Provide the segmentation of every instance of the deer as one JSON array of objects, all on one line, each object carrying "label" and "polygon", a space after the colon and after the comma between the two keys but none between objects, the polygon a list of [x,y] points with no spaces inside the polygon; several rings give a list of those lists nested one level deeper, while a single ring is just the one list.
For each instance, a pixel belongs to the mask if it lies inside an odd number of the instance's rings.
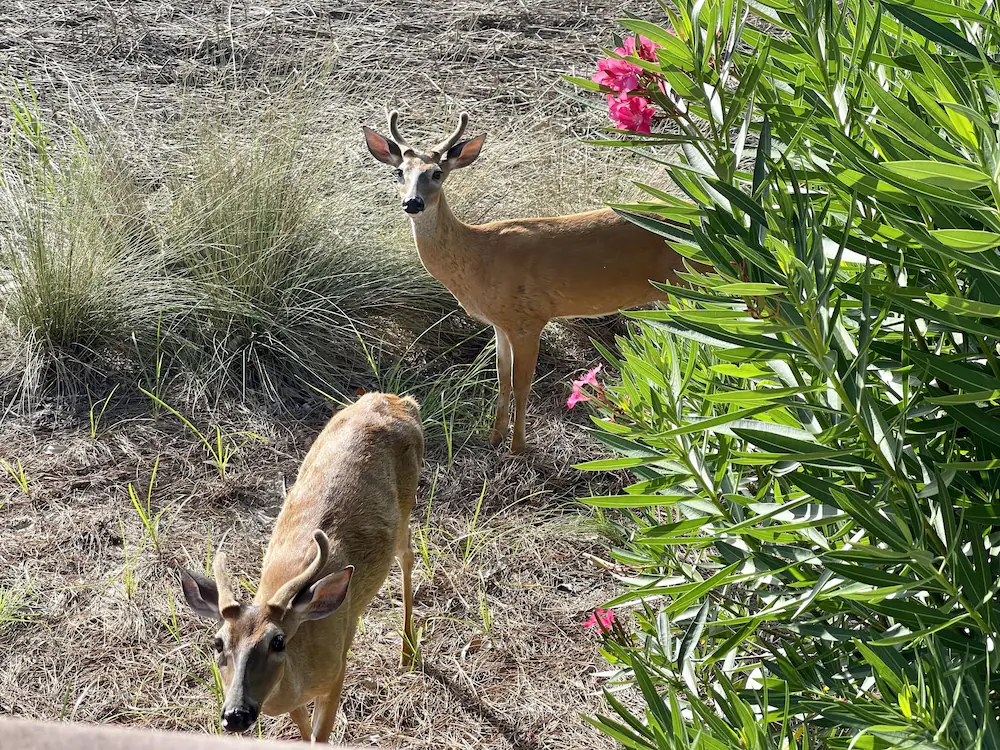
[{"label": "deer", "polygon": [[505,442],[509,429],[511,393],[514,401],[514,427],[510,447],[512,453],[522,453],[526,447],[525,424],[527,403],[537,363],[541,333],[551,319],[597,317],[667,299],[649,280],[678,282],[677,272],[684,269],[684,259],[661,238],[607,208],[564,216],[507,220],[478,225],[465,224],[451,212],[443,188],[451,173],[474,164],[483,148],[485,133],[462,141],[470,117],[463,112],[453,133],[427,151],[410,146],[400,133],[398,111],[388,113],[389,138],[363,125],[366,146],[375,159],[394,168],[402,207],[409,218],[419,259],[426,271],[447,287],[468,315],[494,328],[499,389],[490,442],[495,448]]},{"label": "deer", "polygon": [[[213,563],[213,578],[180,568],[183,595],[195,614],[222,623],[213,640],[225,695],[220,714],[223,730],[239,735],[253,726],[261,713],[273,716],[289,714],[304,741],[327,742],[335,723],[345,676],[346,661],[358,621],[386,579],[395,557],[402,569],[403,623],[402,666],[411,668],[415,662],[412,573],[414,561],[409,525],[423,459],[424,442],[418,403],[413,398],[369,392],[333,416],[308,451],[279,511],[264,558],[260,579],[252,603],[241,602],[228,571],[225,552],[218,552]],[[315,702],[311,720],[306,706]]]}]

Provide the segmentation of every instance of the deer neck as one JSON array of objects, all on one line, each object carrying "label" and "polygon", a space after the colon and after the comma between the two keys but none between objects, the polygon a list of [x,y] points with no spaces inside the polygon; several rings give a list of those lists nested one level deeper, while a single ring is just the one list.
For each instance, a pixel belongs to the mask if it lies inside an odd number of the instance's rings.
[{"label": "deer neck", "polygon": [[420,260],[429,273],[447,286],[452,279],[464,269],[468,262],[467,255],[469,247],[464,239],[470,228],[453,215],[442,190],[435,205],[416,215],[410,217],[415,242]]}]

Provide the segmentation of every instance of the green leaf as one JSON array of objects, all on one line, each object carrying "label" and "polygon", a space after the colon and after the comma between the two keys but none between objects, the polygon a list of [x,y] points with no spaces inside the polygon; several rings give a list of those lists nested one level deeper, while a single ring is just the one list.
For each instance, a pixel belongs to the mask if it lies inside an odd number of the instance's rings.
[{"label": "green leaf", "polygon": [[892,301],[893,306],[923,319],[943,324],[948,329],[995,338],[1000,338],[1000,329],[965,317],[959,317],[947,311],[925,305],[903,295],[887,290],[883,290],[883,294]]},{"label": "green leaf", "polygon": [[951,28],[931,19],[908,6],[882,1],[882,5],[904,25],[924,36],[929,40],[954,49],[974,59],[979,61],[979,53],[976,47]]},{"label": "green leaf", "polygon": [[724,376],[742,379],[754,379],[772,375],[769,370],[763,369],[749,363],[739,364],[740,365],[730,364],[711,365],[710,370]]},{"label": "green leaf", "polygon": [[943,188],[955,190],[970,190],[990,183],[990,177],[979,170],[960,165],[928,160],[884,161],[881,166],[895,173],[920,182]]},{"label": "green leaf", "polygon": [[610,496],[598,496],[581,498],[580,501],[593,507],[612,508],[651,507],[661,506],[668,507],[680,502],[693,500],[697,497],[688,493],[672,495],[632,495]]},{"label": "green leaf", "polygon": [[[748,335],[736,335],[690,322],[682,325],[668,321],[650,321],[650,324],[668,331],[679,336],[716,345],[726,345],[746,347],[777,353],[784,353],[806,355],[805,351],[794,345],[776,338]],[[641,318],[644,316],[633,313],[626,313],[627,317]]]},{"label": "green leaf", "polygon": [[916,143],[944,158],[951,160],[959,158],[959,154],[951,144],[895,97],[885,91],[877,80],[868,74],[864,74],[863,79],[866,89],[880,111],[880,119],[896,129],[903,135],[911,137]]},{"label": "green leaf", "polygon": [[693,64],[693,58],[689,49],[676,35],[657,25],[647,21],[633,18],[618,19],[621,26],[631,31],[638,33],[659,44],[671,56],[676,59],[681,67],[690,68]]},{"label": "green leaf", "polygon": [[970,472],[975,471],[990,471],[1000,468],[1000,459],[990,459],[990,460],[966,462],[968,461],[948,462],[937,464],[942,469],[947,469]]},{"label": "green leaf", "polygon": [[746,390],[723,391],[704,395],[705,400],[710,403],[749,403],[763,401],[771,401],[814,392],[827,390],[827,385],[820,384],[815,386],[792,387],[786,388],[762,388]]},{"label": "green leaf", "polygon": [[980,230],[958,229],[931,229],[930,234],[943,244],[963,252],[979,253],[1000,246],[1000,234]]},{"label": "green leaf", "polygon": [[601,85],[589,79],[564,74],[560,76],[569,83],[589,91],[600,92],[608,89],[602,89]]},{"label": "green leaf", "polygon": [[959,315],[975,317],[1000,317],[1000,305],[995,305],[964,298],[941,294],[928,293],[927,298],[942,310]]},{"label": "green leaf", "polygon": [[[784,435],[752,429],[733,428],[733,433],[765,452],[759,459],[765,463],[777,460],[790,460],[820,466],[847,468],[859,468],[865,470],[877,469],[876,465],[859,455],[857,449],[832,450],[816,443],[809,442]],[[758,463],[752,454],[750,463]]]},{"label": "green leaf", "polygon": [[767,216],[763,208],[744,193],[737,188],[725,182],[718,180],[709,179],[707,182],[733,205],[740,209],[750,217],[753,222],[763,224],[767,224]]},{"label": "green leaf", "polygon": [[725,284],[713,287],[713,291],[745,297],[770,296],[778,294],[787,293],[787,288],[779,284],[765,283],[753,283],[739,282]]},{"label": "green leaf", "polygon": [[640,457],[624,457],[626,458],[608,459],[601,459],[574,465],[573,468],[583,471],[612,471],[620,469],[634,468],[649,463],[652,459]]},{"label": "green leaf", "polygon": [[[681,643],[677,665],[682,672],[689,671],[693,676],[693,666],[692,662],[695,649],[700,639],[706,623],[710,604],[710,600],[706,598],[684,636]],[[719,572],[716,577],[735,569],[735,565],[723,571]]]},{"label": "green leaf", "polygon": [[940,405],[981,403],[995,400],[1000,398],[1000,390],[988,390],[986,391],[980,391],[925,398],[926,402]]},{"label": "green leaf", "polygon": [[947,413],[955,418],[957,422],[966,427],[969,431],[978,435],[989,442],[996,448],[1000,448],[1000,420],[987,414],[984,410],[965,405],[949,405],[946,409]]},{"label": "green leaf", "polygon": [[763,404],[734,411],[711,418],[689,417],[686,424],[664,432],[656,433],[655,437],[658,441],[675,436],[711,430],[726,426],[738,422],[746,422],[750,417],[763,412],[770,411],[775,408],[772,404]]},{"label": "green leaf", "polygon": [[849,580],[877,587],[922,587],[923,583],[918,580],[888,573],[876,567],[869,567],[858,565],[845,565],[833,562],[825,562],[826,568],[839,576]]},{"label": "green leaf", "polygon": [[909,0],[902,5],[920,10],[932,16],[939,16],[945,20],[960,18],[991,26],[997,26],[996,21],[966,7],[958,2],[943,0]]},{"label": "green leaf", "polygon": [[686,231],[679,226],[677,222],[663,219],[657,219],[627,211],[615,210],[622,217],[646,230],[672,240],[694,245],[694,238],[690,231]]}]

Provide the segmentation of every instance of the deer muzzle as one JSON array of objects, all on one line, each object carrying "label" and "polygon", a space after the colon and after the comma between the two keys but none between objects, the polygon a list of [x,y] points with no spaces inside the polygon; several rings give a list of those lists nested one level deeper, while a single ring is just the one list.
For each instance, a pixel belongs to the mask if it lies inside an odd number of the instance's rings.
[{"label": "deer muzzle", "polygon": [[224,707],[221,718],[221,725],[226,732],[237,734],[243,733],[253,726],[260,714],[260,708],[248,703],[235,707]]},{"label": "deer muzzle", "polygon": [[419,196],[414,196],[403,201],[402,207],[405,212],[409,214],[419,214],[425,209],[425,202],[423,198]]}]

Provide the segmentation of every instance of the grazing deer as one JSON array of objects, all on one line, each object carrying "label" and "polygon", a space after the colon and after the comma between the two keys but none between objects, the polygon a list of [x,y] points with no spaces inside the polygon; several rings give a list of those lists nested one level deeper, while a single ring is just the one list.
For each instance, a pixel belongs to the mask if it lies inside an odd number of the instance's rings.
[{"label": "grazing deer", "polygon": [[[221,721],[224,730],[239,734],[252,726],[261,712],[270,715],[290,714],[305,741],[327,742],[334,725],[345,674],[345,663],[358,620],[386,579],[394,557],[400,561],[403,574],[404,623],[403,664],[413,663],[412,595],[411,574],[414,560],[408,526],[423,457],[423,438],[418,405],[412,398],[370,392],[334,416],[311,447],[282,506],[264,559],[261,578],[252,604],[240,603],[226,568],[225,555],[219,552],[214,561],[214,580],[182,569],[182,585],[185,598],[196,614],[222,622],[214,643],[225,690]],[[306,705],[315,699],[311,723]]]},{"label": "grazing deer", "polygon": [[554,318],[595,317],[666,298],[650,281],[676,280],[675,272],[683,268],[683,258],[666,245],[662,237],[646,231],[608,209],[560,217],[509,220],[471,226],[457,219],[448,207],[443,186],[452,171],[471,165],[480,154],[486,135],[462,141],[469,117],[463,113],[453,134],[427,152],[408,145],[399,132],[397,111],[389,114],[390,139],[365,126],[364,131],[368,149],[377,160],[395,167],[403,209],[410,217],[418,254],[425,269],[449,289],[469,315],[492,326],[495,330],[499,392],[491,442],[495,447],[505,439],[509,425],[510,398],[513,389],[515,412],[511,452],[520,453],[525,447],[525,410],[538,355],[540,335],[545,325]]}]

